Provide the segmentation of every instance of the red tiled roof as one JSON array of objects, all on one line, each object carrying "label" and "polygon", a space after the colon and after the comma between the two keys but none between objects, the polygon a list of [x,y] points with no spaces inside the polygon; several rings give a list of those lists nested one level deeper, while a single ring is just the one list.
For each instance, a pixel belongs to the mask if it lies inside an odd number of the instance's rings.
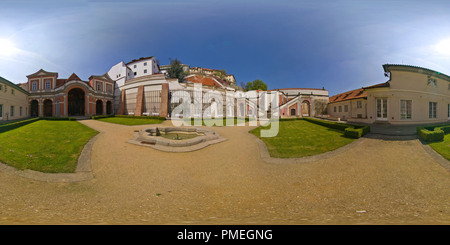
[{"label": "red tiled roof", "polygon": [[329,98],[330,103],[338,102],[343,101],[354,99],[365,98],[367,98],[367,94],[364,88],[359,88],[361,89],[358,89],[350,91],[333,96]]},{"label": "red tiled roof", "polygon": [[66,81],[66,79],[57,79],[56,82],[56,88],[57,88],[64,85]]},{"label": "red tiled roof", "polygon": [[215,87],[222,87],[220,83],[216,82],[213,78],[205,76],[201,76],[193,75],[195,76],[190,76],[186,78],[186,82],[187,81],[195,83],[200,83],[203,85]]},{"label": "red tiled roof", "polygon": [[343,101],[354,99],[365,98],[367,98],[367,94],[365,90],[367,89],[383,87],[389,87],[390,85],[389,81],[386,81],[388,82],[376,84],[371,86],[365,87],[358,89],[338,94],[329,98],[330,103],[338,102]]}]

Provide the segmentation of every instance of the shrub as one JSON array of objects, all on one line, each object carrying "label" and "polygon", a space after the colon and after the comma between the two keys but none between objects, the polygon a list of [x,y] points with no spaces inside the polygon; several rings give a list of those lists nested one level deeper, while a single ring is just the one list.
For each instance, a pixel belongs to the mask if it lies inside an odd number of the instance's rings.
[{"label": "shrub", "polygon": [[450,125],[447,126],[440,127],[440,129],[444,131],[445,134],[449,134],[450,132]]},{"label": "shrub", "polygon": [[427,142],[431,142],[442,141],[444,138],[445,134],[446,134],[450,133],[450,125],[443,125],[445,126],[435,125],[437,126],[419,127],[416,130],[416,131],[419,137],[425,141]]},{"label": "shrub", "polygon": [[344,136],[351,138],[359,138],[363,136],[363,130],[364,129],[360,128],[347,127],[344,131]]},{"label": "shrub", "polygon": [[114,117],[114,115],[100,115],[98,116],[91,116],[91,119],[98,119],[105,118]]},{"label": "shrub", "polygon": [[40,118],[31,118],[33,119],[29,119],[16,122],[4,124],[0,125],[0,133],[3,132],[4,132],[20,127],[36,121],[40,120]]},{"label": "shrub", "polygon": [[138,119],[153,119],[166,120],[166,118],[165,117],[155,116],[141,116],[125,115],[115,115],[115,117],[131,118]]},{"label": "shrub", "polygon": [[70,117],[42,117],[39,119],[44,120],[60,121],[76,121],[76,118]]},{"label": "shrub", "polygon": [[359,138],[370,132],[370,126],[365,126],[341,123],[322,120],[309,118],[305,118],[302,120],[304,120],[324,126],[342,131],[344,131],[344,136],[354,138]]}]

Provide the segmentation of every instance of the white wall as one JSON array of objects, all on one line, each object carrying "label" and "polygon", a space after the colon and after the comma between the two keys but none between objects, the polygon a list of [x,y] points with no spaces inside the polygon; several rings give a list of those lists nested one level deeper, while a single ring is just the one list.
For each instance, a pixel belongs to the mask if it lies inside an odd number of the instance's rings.
[{"label": "white wall", "polygon": [[[144,60],[140,60],[132,63],[129,63],[128,66],[131,69],[129,78],[132,78],[160,73],[157,67],[155,58],[153,56],[152,58]],[[143,72],[146,70],[146,73]],[[136,73],[136,75],[133,74]]]}]

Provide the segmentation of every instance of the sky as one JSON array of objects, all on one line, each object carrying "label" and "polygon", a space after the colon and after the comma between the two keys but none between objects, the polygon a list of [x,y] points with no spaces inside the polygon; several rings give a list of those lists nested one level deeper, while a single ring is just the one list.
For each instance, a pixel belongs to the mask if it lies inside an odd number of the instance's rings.
[{"label": "sky", "polygon": [[68,78],[73,72],[85,81],[92,75],[102,75],[120,61],[128,62],[136,58],[154,56],[163,66],[176,58],[192,67],[204,67],[214,69],[223,69],[236,77],[237,85],[258,79],[265,82],[269,89],[284,88],[325,88],[331,95],[387,81],[382,64],[401,64],[419,66],[450,75],[450,1],[378,0],[326,0],[306,1],[270,0],[218,1],[214,0],[168,1],[152,1],[90,0],[72,1],[52,0],[40,1],[18,0],[1,0],[0,5],[0,76],[14,83],[27,82],[26,76],[42,69],[59,74],[59,78]]}]

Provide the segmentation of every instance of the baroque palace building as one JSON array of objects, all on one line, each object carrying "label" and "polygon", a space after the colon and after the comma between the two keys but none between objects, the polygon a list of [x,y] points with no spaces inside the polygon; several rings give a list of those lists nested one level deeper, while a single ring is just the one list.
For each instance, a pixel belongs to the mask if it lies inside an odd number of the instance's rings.
[{"label": "baroque palace building", "polygon": [[[59,78],[58,73],[41,70],[27,76],[27,83],[15,84],[0,77],[0,121],[13,120],[29,117],[63,117],[105,115],[113,114],[122,115],[177,117],[187,116],[183,113],[172,113],[176,107],[190,95],[192,104],[201,100],[201,107],[192,107],[191,111],[194,117],[209,115],[207,110],[215,110],[214,115],[254,116],[268,114],[274,102],[279,107],[279,117],[318,117],[358,123],[375,123],[405,125],[415,124],[445,123],[450,121],[450,76],[425,68],[413,66],[388,64],[382,66],[389,81],[349,91],[329,97],[328,90],[316,88],[289,88],[264,91],[253,91],[255,98],[233,99],[232,107],[213,98],[216,94],[228,103],[228,94],[243,94],[239,87],[216,76],[202,73],[195,73],[186,77],[184,81],[168,78],[160,68],[155,58],[151,56],[133,60],[127,63],[120,62],[110,68],[108,72],[102,75],[91,75],[86,82],[75,74],[65,78]],[[202,88],[202,98],[196,98],[195,86]],[[263,108],[257,103],[260,99],[264,99]]]},{"label": "baroque palace building", "polygon": [[113,107],[115,82],[106,74],[98,76],[94,75],[90,76],[88,81],[83,81],[74,72],[68,79],[62,79],[58,78],[58,73],[46,71],[42,69],[34,73],[27,76],[28,80],[25,84],[21,84],[21,87],[29,93],[28,99],[29,111],[29,116],[34,117],[55,117],[86,116],[113,114]]}]

